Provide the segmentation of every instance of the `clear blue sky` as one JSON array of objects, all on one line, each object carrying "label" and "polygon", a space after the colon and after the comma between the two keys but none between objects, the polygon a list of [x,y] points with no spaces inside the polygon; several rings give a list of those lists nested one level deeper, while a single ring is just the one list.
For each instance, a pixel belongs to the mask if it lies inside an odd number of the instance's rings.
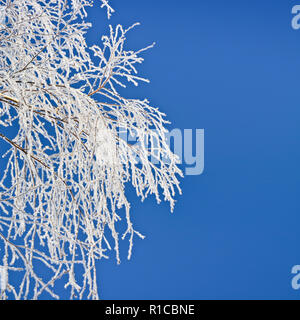
[{"label": "clear blue sky", "polygon": [[[131,189],[128,192],[136,225],[148,238],[135,242],[132,260],[127,262],[125,244],[121,264],[117,266],[114,260],[104,261],[98,267],[101,298],[109,299],[300,299],[300,291],[294,291],[290,286],[292,265],[300,264],[300,206],[299,202],[300,184],[300,146],[299,142],[300,98],[299,78],[300,64],[300,32],[291,28],[291,8],[300,1],[226,0],[147,1],[133,0],[121,1],[111,0],[116,12],[110,22],[128,26],[137,21],[143,24],[128,36],[128,46],[137,49],[156,40],[157,46],[144,54],[146,61],[139,69],[141,73],[151,79],[151,84],[129,89],[125,93],[131,97],[149,98],[152,104],[164,111],[172,122],[171,128],[205,128],[205,172],[199,176],[188,176],[182,182],[183,196],[179,197],[174,214],[170,214],[166,204],[158,205],[152,197],[142,204],[135,197]],[[89,34],[89,42],[96,41],[106,23],[103,12],[96,7],[88,11],[95,26]]]}]

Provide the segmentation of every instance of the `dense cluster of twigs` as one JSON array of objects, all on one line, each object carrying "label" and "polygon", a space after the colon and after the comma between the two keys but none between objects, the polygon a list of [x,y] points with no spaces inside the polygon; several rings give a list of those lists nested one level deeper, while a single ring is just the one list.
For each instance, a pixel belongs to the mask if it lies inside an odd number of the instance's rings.
[{"label": "dense cluster of twigs", "polygon": [[[145,101],[123,98],[116,89],[128,82],[137,85],[139,81],[148,81],[137,75],[136,65],[144,60],[138,55],[145,49],[136,52],[124,50],[125,35],[131,28],[125,29],[121,26],[111,27],[108,35],[102,37],[102,44],[88,48],[84,36],[90,25],[85,21],[87,7],[92,5],[92,0],[8,0],[0,2],[0,123],[1,151],[5,165],[1,170],[0,181],[0,270],[5,287],[0,292],[0,299],[37,299],[46,292],[54,298],[59,298],[55,293],[55,282],[59,279],[66,279],[66,287],[70,288],[71,298],[99,298],[96,277],[96,260],[108,257],[108,251],[113,248],[119,264],[119,237],[118,220],[125,220],[127,228],[120,238],[129,237],[128,259],[131,255],[134,236],[143,237],[133,226],[130,216],[130,204],[125,195],[125,185],[130,182],[142,199],[153,193],[159,203],[161,192],[173,209],[175,189],[179,190],[177,158],[170,150],[165,138],[166,133],[164,115]],[[134,135],[139,143],[131,144],[120,133]],[[100,0],[101,5],[106,8],[109,17],[113,11],[106,0]]]}]

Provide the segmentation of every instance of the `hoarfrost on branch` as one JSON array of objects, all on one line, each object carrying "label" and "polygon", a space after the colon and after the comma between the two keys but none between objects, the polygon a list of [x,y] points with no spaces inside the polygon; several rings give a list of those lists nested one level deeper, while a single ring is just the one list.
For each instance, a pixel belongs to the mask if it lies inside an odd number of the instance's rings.
[{"label": "hoarfrost on branch", "polygon": [[[6,167],[2,168],[0,180],[0,263],[3,277],[0,298],[5,299],[11,295],[16,299],[37,299],[45,291],[54,298],[59,298],[55,292],[54,283],[61,278],[67,279],[65,287],[70,289],[70,298],[99,298],[96,277],[96,261],[108,257],[109,250],[114,250],[119,264],[119,238],[129,238],[128,259],[131,255],[134,236],[144,238],[133,226],[130,215],[130,204],[125,195],[125,185],[131,183],[142,200],[152,193],[160,203],[160,192],[173,210],[175,189],[180,190],[177,175],[182,175],[177,166],[177,158],[167,146],[164,114],[149,105],[147,100],[129,99],[120,95],[117,89],[131,82],[135,85],[147,80],[137,75],[136,65],[143,61],[139,54],[150,47],[137,51],[127,51],[124,47],[127,32],[133,27],[126,29],[119,25],[109,28],[109,34],[102,36],[101,45],[86,46],[85,35],[91,24],[85,22],[87,15],[86,9],[93,4],[91,0],[9,0],[0,2],[0,125],[1,151]],[[119,137],[122,130],[135,135],[138,142],[149,141],[148,146],[131,144]],[[103,0],[99,2],[107,11],[108,18],[114,12],[107,0]],[[118,221],[122,219],[126,221],[127,230],[119,235]],[[41,277],[37,271],[47,267],[47,276]],[[18,284],[11,284],[13,278],[20,279]],[[157,156],[156,163],[150,160]]]}]

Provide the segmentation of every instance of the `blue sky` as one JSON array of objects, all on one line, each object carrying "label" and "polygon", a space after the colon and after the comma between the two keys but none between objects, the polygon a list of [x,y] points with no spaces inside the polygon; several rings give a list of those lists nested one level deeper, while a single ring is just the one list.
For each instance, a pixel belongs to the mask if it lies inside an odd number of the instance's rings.
[{"label": "blue sky", "polygon": [[[183,195],[179,197],[173,214],[169,213],[168,204],[157,205],[153,197],[141,204],[129,188],[128,196],[132,202],[132,213],[137,228],[148,237],[144,240],[136,239],[132,261],[126,261],[126,245],[123,246],[122,263],[118,266],[113,259],[99,263],[99,283],[102,299],[300,299],[300,291],[293,290],[290,283],[292,266],[300,263],[300,212],[299,195],[300,189],[299,106],[300,32],[291,28],[291,9],[300,1],[222,0],[150,1],[111,1],[116,11],[110,23],[128,26],[138,21],[143,24],[128,35],[128,47],[137,49],[156,41],[156,47],[144,54],[145,62],[138,70],[151,80],[151,84],[128,88],[125,93],[129,97],[149,98],[151,103],[166,113],[173,124],[168,128],[205,128],[205,170],[201,176],[187,176],[182,182]],[[95,7],[88,12],[94,28],[88,34],[89,43],[95,42],[106,28],[105,14]]]}]

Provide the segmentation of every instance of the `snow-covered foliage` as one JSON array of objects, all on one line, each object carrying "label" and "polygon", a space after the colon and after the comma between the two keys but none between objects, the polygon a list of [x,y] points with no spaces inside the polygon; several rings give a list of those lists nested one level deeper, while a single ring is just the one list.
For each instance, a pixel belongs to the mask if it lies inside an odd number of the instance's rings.
[{"label": "snow-covered foliage", "polygon": [[[125,29],[120,24],[114,28],[110,26],[109,34],[103,36],[101,44],[88,48],[84,36],[90,25],[86,21],[86,8],[93,5],[92,0],[2,0],[0,10],[0,124],[1,150],[6,166],[1,169],[0,186],[0,265],[7,283],[4,289],[0,291],[0,298],[35,299],[46,292],[56,299],[55,282],[60,279],[66,279],[66,287],[70,288],[71,298],[86,298],[98,299],[96,275],[96,261],[109,256],[108,251],[114,248],[116,259],[119,264],[119,239],[129,238],[128,259],[131,255],[134,236],[144,238],[133,226],[130,215],[130,204],[125,195],[125,185],[131,183],[142,200],[152,193],[160,203],[160,192],[173,210],[175,189],[179,190],[177,159],[167,146],[164,114],[149,105],[147,100],[130,99],[122,97],[118,92],[119,86],[124,87],[129,82],[136,84],[147,79],[139,77],[135,66],[144,60],[138,55],[147,48],[137,51],[125,51],[124,44],[127,32],[132,28]],[[137,141],[148,143],[133,144],[121,138],[120,132],[136,136]],[[114,12],[107,0],[100,0],[100,5],[106,9],[108,17]]]}]

